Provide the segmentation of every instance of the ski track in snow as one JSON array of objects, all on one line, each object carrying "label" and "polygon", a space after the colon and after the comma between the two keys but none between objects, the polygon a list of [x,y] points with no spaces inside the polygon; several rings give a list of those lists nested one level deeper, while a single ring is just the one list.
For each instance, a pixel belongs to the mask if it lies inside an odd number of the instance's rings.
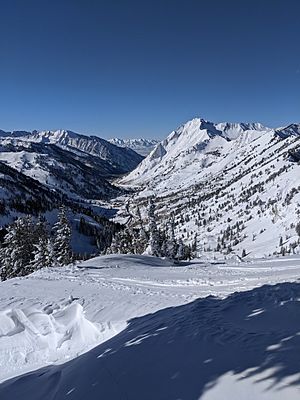
[{"label": "ski track in snow", "polygon": [[[202,330],[204,341],[210,341],[212,337],[217,346],[233,341],[244,342],[245,348],[256,340],[243,331],[243,323],[239,326],[229,320],[241,312],[234,300],[216,307],[217,299],[223,299],[234,292],[242,292],[268,284],[277,284],[281,282],[296,282],[300,274],[300,260],[299,256],[231,264],[227,262],[217,265],[199,260],[194,260],[189,264],[174,266],[168,261],[147,256],[111,255],[88,260],[74,267],[57,268],[40,270],[29,276],[10,280],[0,284],[0,364],[6,367],[0,369],[0,380],[4,381],[8,379],[50,364],[62,364],[97,346],[126,331],[132,319],[172,307],[175,313],[178,306],[187,305],[199,298],[207,298],[203,311],[203,320],[197,322],[196,331]],[[151,316],[145,322],[147,327],[141,335],[132,337],[125,346],[129,348],[143,343],[148,337],[147,329],[152,331]],[[248,312],[248,319],[258,318],[263,311],[258,306]],[[227,374],[221,379],[222,385],[228,386],[233,377]],[[188,318],[179,313],[175,328],[180,330],[180,320]],[[209,399],[221,399],[218,390],[214,389],[215,397],[202,397]],[[225,322],[217,321],[224,312],[227,318]],[[261,307],[265,304],[266,297],[261,299]],[[206,296],[215,296],[215,302]],[[233,315],[230,308],[236,309]],[[257,297],[254,304],[260,301]]]}]

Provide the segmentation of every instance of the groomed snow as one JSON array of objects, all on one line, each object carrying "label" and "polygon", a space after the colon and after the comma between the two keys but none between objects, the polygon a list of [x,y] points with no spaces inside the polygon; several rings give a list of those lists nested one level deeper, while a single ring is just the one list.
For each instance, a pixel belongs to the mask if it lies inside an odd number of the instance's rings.
[{"label": "groomed snow", "polygon": [[300,339],[300,283],[296,282],[300,274],[300,256],[236,263],[227,261],[217,263],[198,260],[175,267],[169,261],[147,256],[112,255],[95,258],[72,267],[43,269],[27,277],[14,279],[0,283],[0,380],[0,400],[33,399],[53,400],[64,399],[160,399],[251,400],[256,399],[280,400],[284,395],[288,400],[300,399],[300,368],[298,358]]}]

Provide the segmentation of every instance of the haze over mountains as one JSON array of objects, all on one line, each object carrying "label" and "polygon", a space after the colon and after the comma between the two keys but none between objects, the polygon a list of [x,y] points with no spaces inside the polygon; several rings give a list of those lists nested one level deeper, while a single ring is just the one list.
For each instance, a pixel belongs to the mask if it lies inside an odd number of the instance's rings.
[{"label": "haze over mountains", "polygon": [[148,155],[155,147],[159,142],[158,140],[152,139],[146,139],[142,138],[136,139],[129,139],[113,138],[109,140],[109,142],[121,147],[131,148],[131,149],[144,156]]}]

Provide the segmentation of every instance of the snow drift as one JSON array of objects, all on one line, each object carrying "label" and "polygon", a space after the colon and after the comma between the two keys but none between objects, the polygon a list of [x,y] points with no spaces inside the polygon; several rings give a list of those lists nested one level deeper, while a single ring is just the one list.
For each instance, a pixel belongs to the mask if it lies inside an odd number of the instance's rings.
[{"label": "snow drift", "polygon": [[300,301],[300,283],[283,283],[272,286],[267,285],[243,293],[235,293],[224,299],[211,296],[181,306],[164,309],[152,314],[131,320],[127,328],[115,337],[87,353],[63,365],[47,367],[29,374],[7,381],[0,386],[0,396],[2,400],[14,399],[47,400],[68,398],[73,400],[90,399],[130,400],[177,399],[193,400],[206,399],[280,400],[284,395],[290,400],[299,399],[300,375],[298,352],[300,344]]},{"label": "snow drift", "polygon": [[54,363],[60,360],[65,360],[78,355],[78,350],[88,349],[94,344],[99,343],[100,337],[100,332],[96,325],[87,320],[85,316],[81,304],[74,303],[59,306],[58,304],[50,304],[41,310],[33,307],[21,309],[22,308],[13,308],[0,312],[0,359],[1,365],[5,365],[5,371],[7,376],[11,375],[15,369],[19,369],[22,365],[28,370],[49,363]]}]

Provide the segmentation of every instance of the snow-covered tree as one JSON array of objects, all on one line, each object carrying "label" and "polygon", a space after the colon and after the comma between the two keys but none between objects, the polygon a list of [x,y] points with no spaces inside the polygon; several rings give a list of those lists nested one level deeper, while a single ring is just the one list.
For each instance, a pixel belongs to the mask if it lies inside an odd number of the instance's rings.
[{"label": "snow-covered tree", "polygon": [[148,252],[150,255],[159,256],[161,255],[160,251],[159,234],[157,227],[155,213],[155,207],[153,199],[152,198],[149,200],[148,211],[149,231],[149,235]]},{"label": "snow-covered tree", "polygon": [[137,254],[141,254],[145,252],[147,246],[148,240],[148,236],[146,231],[144,225],[139,207],[137,207],[137,213],[136,211],[137,219],[137,224],[139,228],[138,239],[136,242],[136,252]]},{"label": "snow-covered tree", "polygon": [[119,252],[123,254],[132,254],[134,253],[133,240],[133,235],[132,230],[128,227],[127,226],[124,230],[119,232],[118,237],[117,236],[118,242]]},{"label": "snow-covered tree", "polygon": [[31,264],[32,264],[32,268],[35,270],[45,267],[51,267],[55,265],[56,263],[53,246],[52,242],[50,238],[46,236],[47,237],[42,237],[38,240],[40,241],[35,245],[34,258]]},{"label": "snow-covered tree", "polygon": [[181,238],[180,238],[178,242],[178,246],[176,256],[176,260],[183,260],[185,257],[185,247]]},{"label": "snow-covered tree", "polygon": [[175,237],[174,224],[174,219],[172,218],[167,224],[166,231],[167,229],[166,235],[166,239],[167,243],[166,248],[166,257],[171,258],[169,259],[174,259],[176,258],[177,248],[178,246],[177,241]]},{"label": "snow-covered tree", "polygon": [[14,223],[7,228],[7,233],[4,238],[4,242],[2,245],[0,253],[1,270],[0,274],[2,280],[8,279],[12,277],[23,276],[33,272],[33,269],[31,263],[34,251],[34,235],[35,231],[31,216],[27,216],[22,218],[18,218]]},{"label": "snow-covered tree", "polygon": [[71,238],[71,228],[66,214],[66,210],[64,206],[59,208],[58,219],[53,228],[54,234],[54,241],[53,245],[54,255],[56,260],[59,265],[66,265],[72,263],[72,253],[70,244]]},{"label": "snow-covered tree", "polygon": [[[192,251],[192,256],[195,257],[197,256],[198,239],[197,233],[196,233],[193,240],[192,244],[191,253]],[[219,246],[219,243],[218,244]]]},{"label": "snow-covered tree", "polygon": [[112,238],[112,241],[110,246],[107,250],[106,253],[109,254],[117,254],[119,252],[119,248],[116,235]]}]

